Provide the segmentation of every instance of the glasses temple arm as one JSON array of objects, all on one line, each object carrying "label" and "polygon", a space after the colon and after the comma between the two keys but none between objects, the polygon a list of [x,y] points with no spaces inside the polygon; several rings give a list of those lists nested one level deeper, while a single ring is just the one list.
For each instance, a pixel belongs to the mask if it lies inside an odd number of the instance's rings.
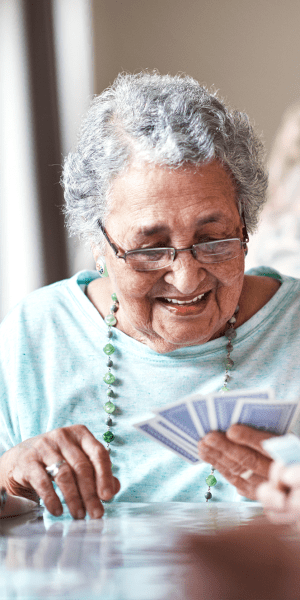
[{"label": "glasses temple arm", "polygon": [[117,257],[119,251],[116,245],[112,242],[111,241],[108,236],[100,220],[100,219],[97,220],[99,227],[101,230],[105,238],[113,250]]},{"label": "glasses temple arm", "polygon": [[244,213],[244,209],[241,216],[242,217],[243,225],[242,230],[243,238],[243,242],[244,248],[246,245],[249,241],[249,237],[246,225],[245,217]]}]

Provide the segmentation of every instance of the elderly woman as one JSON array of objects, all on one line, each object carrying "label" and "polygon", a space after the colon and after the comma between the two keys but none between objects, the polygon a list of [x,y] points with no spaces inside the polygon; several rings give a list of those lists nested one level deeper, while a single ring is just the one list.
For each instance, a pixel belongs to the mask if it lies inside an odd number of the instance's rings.
[{"label": "elderly woman", "polygon": [[[119,76],[112,86],[95,99],[84,121],[77,149],[66,158],[63,180],[70,232],[81,235],[91,246],[98,271],[86,271],[33,293],[7,316],[1,331],[1,439],[0,482],[11,494],[32,498],[39,496],[51,513],[58,515],[62,512],[61,493],[73,517],[100,517],[103,513],[102,500],[133,501],[205,501],[206,478],[213,464],[217,481],[213,501],[234,501],[256,497],[256,488],[266,480],[271,461],[259,444],[267,434],[242,426],[233,426],[227,433],[211,432],[199,443],[199,453],[204,462],[193,467],[136,431],[131,424],[152,415],[152,411],[190,393],[274,386],[278,399],[299,397],[299,298],[300,282],[263,268],[244,276],[244,258],[247,251],[248,233],[254,232],[265,197],[267,179],[263,165],[263,149],[245,114],[230,111],[218,98],[189,77],[145,73]],[[229,340],[224,335],[230,324],[236,335]],[[250,468],[254,474],[247,480],[240,476]],[[234,364],[229,378],[228,363]],[[56,490],[48,474],[55,478]],[[107,269],[108,277],[99,276]]]}]

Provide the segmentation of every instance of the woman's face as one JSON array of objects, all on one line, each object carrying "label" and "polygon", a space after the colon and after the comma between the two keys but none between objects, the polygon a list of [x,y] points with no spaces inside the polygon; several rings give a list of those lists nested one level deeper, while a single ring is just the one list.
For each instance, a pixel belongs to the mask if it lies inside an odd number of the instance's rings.
[{"label": "woman's face", "polygon": [[[179,253],[171,266],[151,272],[136,272],[123,260],[117,259],[108,243],[106,249],[106,262],[110,280],[110,292],[116,292],[119,302],[118,327],[132,337],[146,344],[157,352],[164,353],[186,346],[202,344],[224,333],[227,321],[233,314],[242,291],[244,276],[244,254],[242,249],[238,257],[225,262],[210,264],[199,263],[190,252]],[[189,247],[196,243],[235,237],[242,239],[242,223],[237,209],[235,188],[229,174],[215,161],[207,165],[192,168],[173,170],[166,168],[134,165],[122,176],[116,179],[112,191],[111,211],[106,223],[106,230],[110,238],[122,251],[161,246],[171,246],[178,249]],[[189,301],[204,293],[203,298],[191,305],[180,305],[167,300]]]}]

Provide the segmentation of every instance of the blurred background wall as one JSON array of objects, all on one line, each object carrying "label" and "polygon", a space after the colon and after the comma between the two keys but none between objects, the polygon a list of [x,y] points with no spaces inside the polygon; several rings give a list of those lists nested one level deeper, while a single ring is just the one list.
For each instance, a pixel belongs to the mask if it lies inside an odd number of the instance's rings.
[{"label": "blurred background wall", "polygon": [[164,73],[185,72],[209,86],[214,86],[231,105],[247,112],[263,135],[269,153],[282,115],[287,106],[300,100],[299,75],[300,39],[299,35],[300,5],[298,0],[287,0],[283,3],[270,0],[209,0],[0,0],[0,296],[0,320],[12,306],[33,289],[70,275],[80,269],[94,266],[89,253],[75,241],[68,241],[61,214],[62,194],[59,184],[60,166],[63,157],[75,143],[78,125],[93,93],[99,93],[112,82],[119,72],[155,68]]}]

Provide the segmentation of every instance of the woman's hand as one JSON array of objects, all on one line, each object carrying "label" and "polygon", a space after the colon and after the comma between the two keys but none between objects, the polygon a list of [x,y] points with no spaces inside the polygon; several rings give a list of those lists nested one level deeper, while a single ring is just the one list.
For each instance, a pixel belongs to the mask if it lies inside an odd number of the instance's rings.
[{"label": "woman's hand", "polygon": [[[222,433],[217,431],[212,431],[205,436],[198,444],[200,458],[209,463],[223,475],[229,482],[235,486],[240,494],[250,499],[255,500],[257,487],[267,480],[270,466],[272,461],[266,451],[264,451],[261,445],[261,441],[274,436],[272,434],[258,430],[242,425],[232,425],[226,433]],[[241,476],[251,470],[254,473],[246,479]]]},{"label": "woman's hand", "polygon": [[5,453],[0,460],[0,482],[6,489],[8,494],[22,496],[35,501],[39,496],[51,514],[58,516],[63,513],[62,505],[53,487],[52,482],[44,468],[64,460],[55,478],[55,482],[62,492],[71,514],[75,518],[84,518],[87,511],[91,518],[100,518],[104,511],[101,500],[110,500],[120,490],[120,483],[112,474],[109,453],[84,425],[74,425],[69,427],[60,428],[27,440],[19,444]]},{"label": "woman's hand", "polygon": [[261,485],[257,491],[257,499],[264,505],[265,511],[269,519],[276,523],[289,523],[296,522],[300,527],[300,465],[284,466],[282,463],[274,462],[271,467],[269,474],[269,481]]}]

